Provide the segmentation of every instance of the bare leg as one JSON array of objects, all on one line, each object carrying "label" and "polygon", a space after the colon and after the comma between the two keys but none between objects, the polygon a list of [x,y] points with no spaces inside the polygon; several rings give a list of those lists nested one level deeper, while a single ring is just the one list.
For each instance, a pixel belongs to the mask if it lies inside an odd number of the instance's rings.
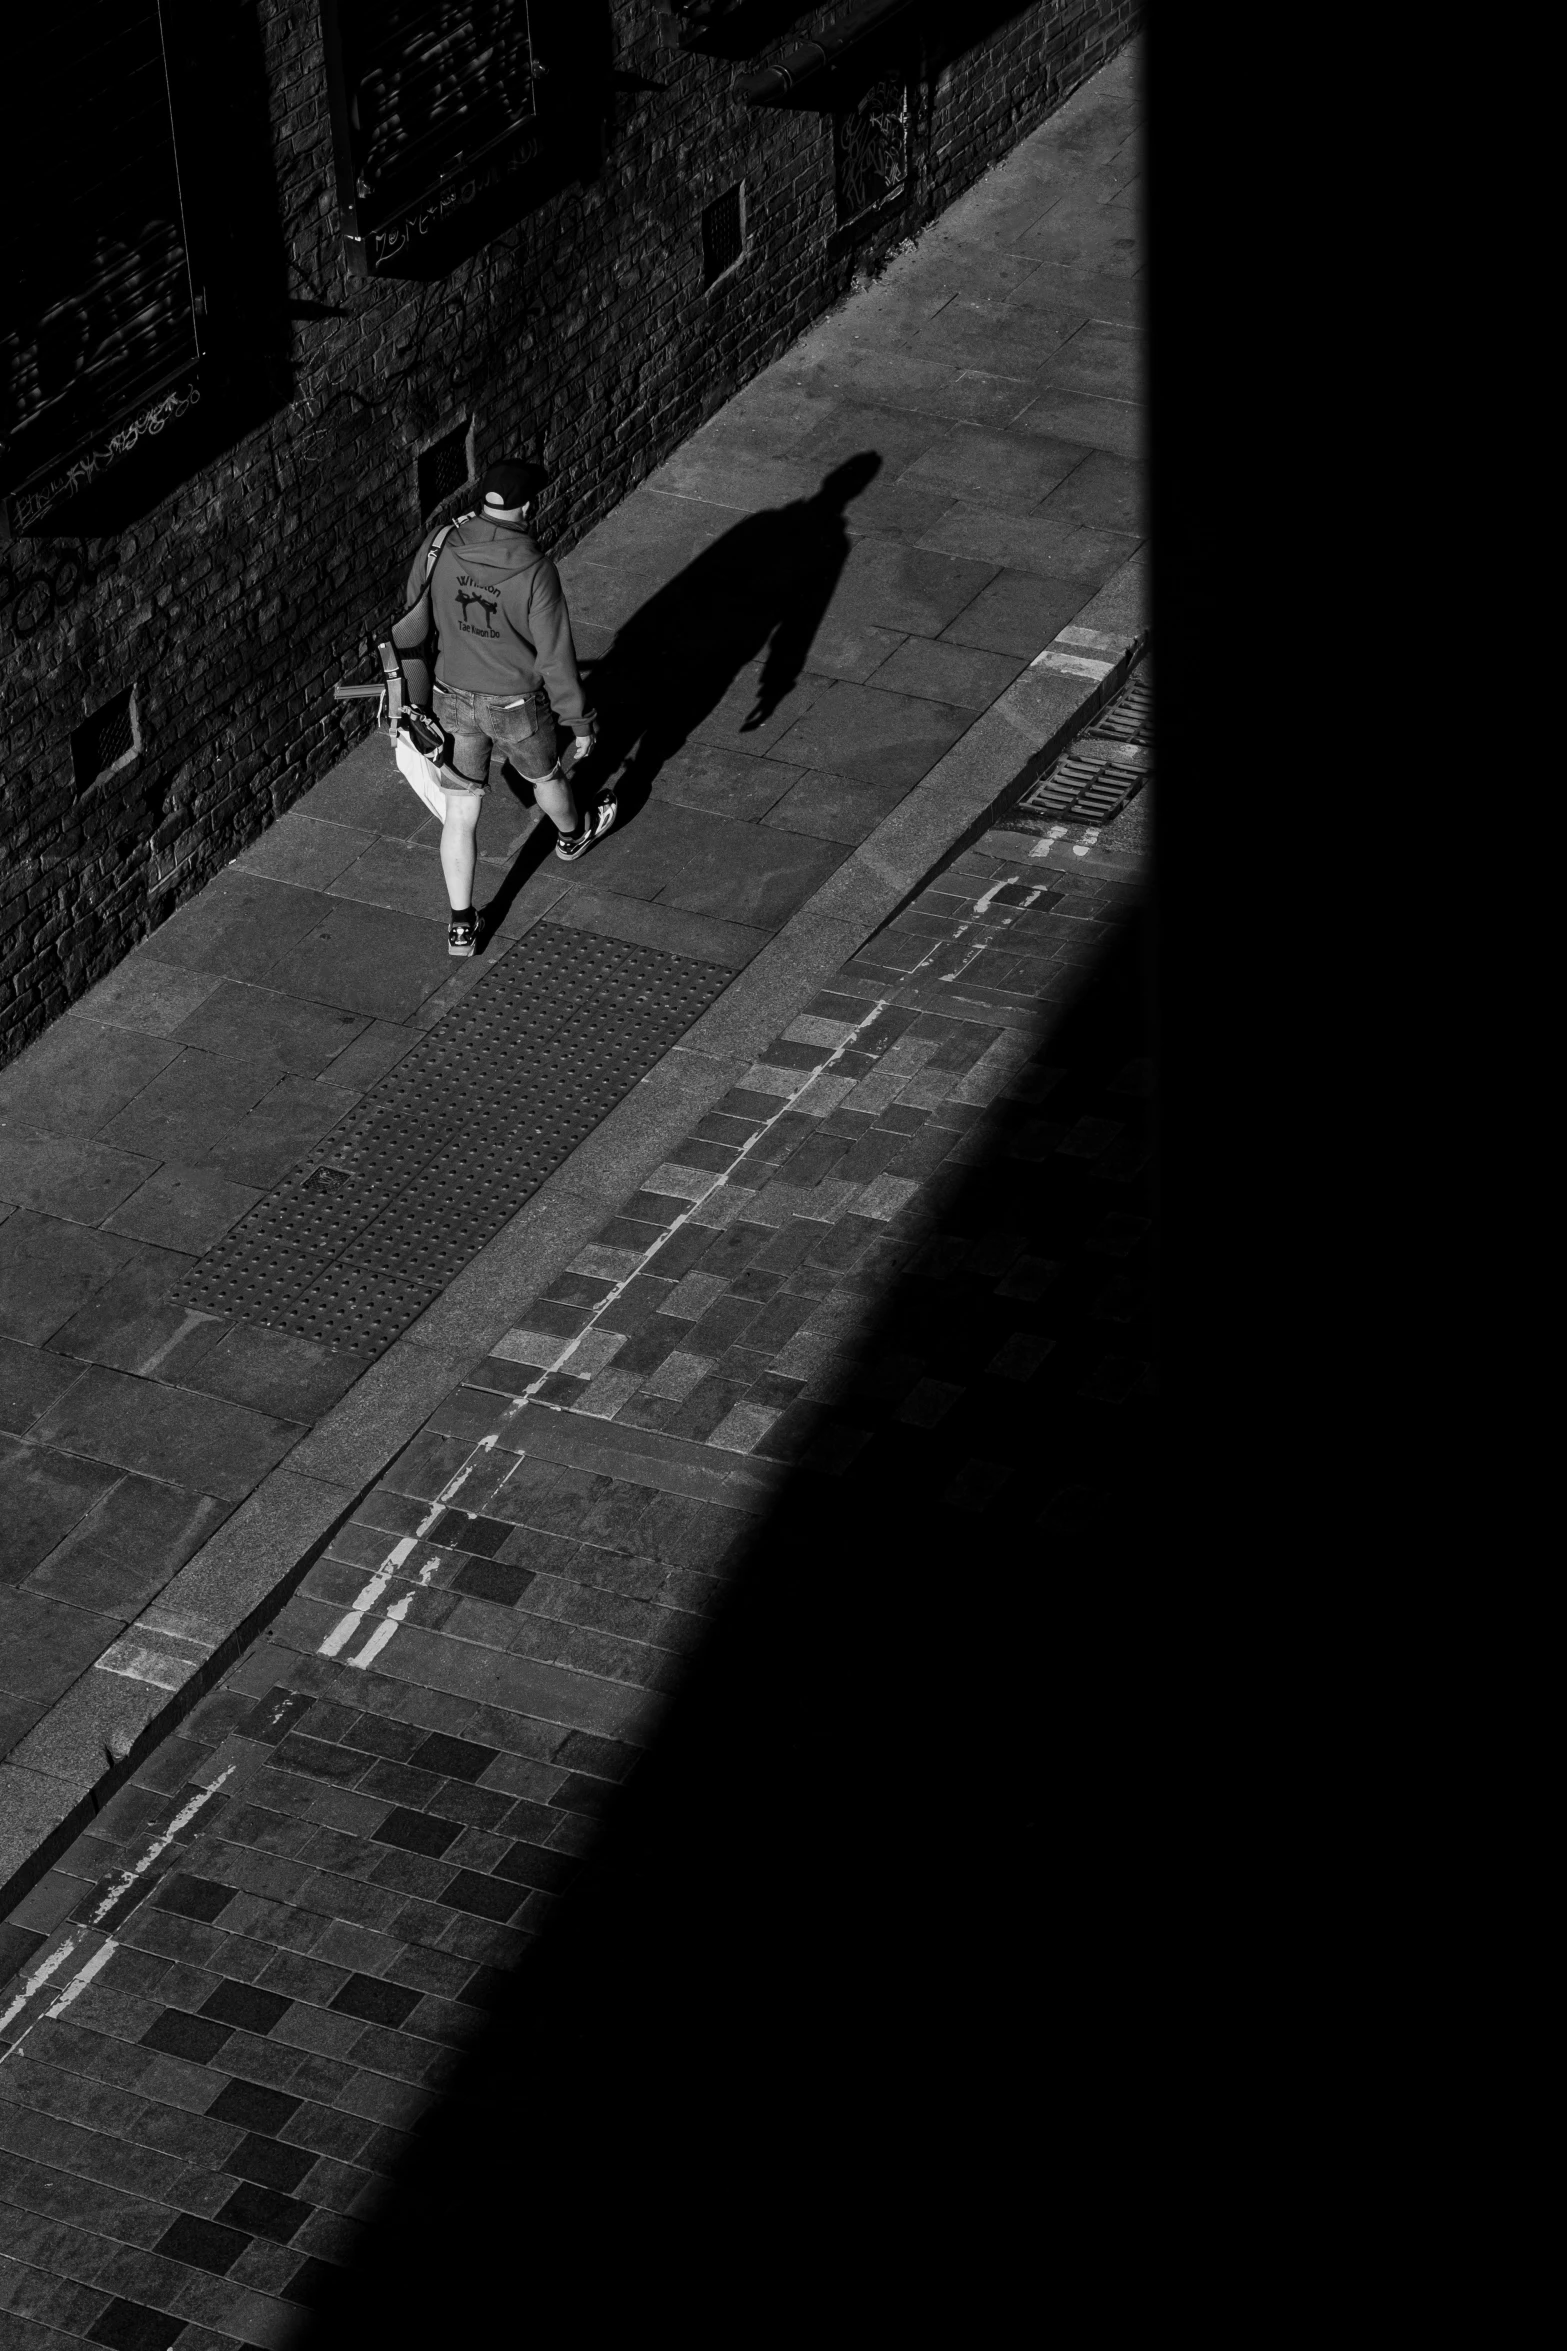
[{"label": "bare leg", "polygon": [[467,910],[473,904],[472,893],[476,864],[476,834],[484,797],[480,792],[448,790],[444,795],[444,819],[440,847],[441,865],[453,911]]},{"label": "bare leg", "polygon": [[579,817],[575,797],[558,762],[548,777],[529,780],[537,804],[562,834],[575,833],[579,827]]}]

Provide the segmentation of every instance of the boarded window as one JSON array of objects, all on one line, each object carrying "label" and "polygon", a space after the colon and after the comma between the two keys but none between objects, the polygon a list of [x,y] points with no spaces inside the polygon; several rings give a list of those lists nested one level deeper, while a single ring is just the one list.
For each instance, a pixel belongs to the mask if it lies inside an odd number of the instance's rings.
[{"label": "boarded window", "polygon": [[462,491],[472,478],[472,426],[464,423],[418,454],[417,465],[418,492],[421,520],[427,520],[443,505]]},{"label": "boarded window", "polygon": [[70,736],[74,779],[78,787],[88,786],[133,759],[142,747],[134,686],[123,691],[87,718]]},{"label": "boarded window", "polygon": [[189,403],[200,353],[159,0],[80,0],[67,23],[45,10],[21,10],[7,29],[7,175],[13,206],[7,229],[9,291],[0,327],[0,490],[16,495],[18,528],[88,481]]},{"label": "boarded window", "polygon": [[744,252],[745,218],[744,182],[723,193],[702,214],[704,286],[709,286],[738,263]]}]

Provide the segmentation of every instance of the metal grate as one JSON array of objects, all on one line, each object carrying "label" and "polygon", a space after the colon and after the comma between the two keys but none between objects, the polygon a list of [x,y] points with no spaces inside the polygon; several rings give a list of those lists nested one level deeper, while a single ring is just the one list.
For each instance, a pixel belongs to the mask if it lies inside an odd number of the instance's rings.
[{"label": "metal grate", "polygon": [[296,1169],[215,1248],[181,1287],[187,1303],[325,1343],[379,1353],[420,1314],[730,982],[728,970],[545,923],[525,938],[331,1133],[313,1164]]},{"label": "metal grate", "polygon": [[417,461],[418,491],[421,519],[427,519],[448,500],[464,489],[471,478],[469,446],[470,425],[466,423],[420,452]]},{"label": "metal grate", "polygon": [[1137,676],[1092,723],[1092,734],[1128,743],[1151,746],[1153,739],[1152,680],[1146,676]]},{"label": "metal grate", "polygon": [[744,186],[742,182],[726,192],[705,209],[702,216],[704,287],[712,283],[740,260],[744,249]]},{"label": "metal grate", "polygon": [[1049,776],[1024,795],[1019,806],[1035,815],[1065,821],[1104,824],[1120,813],[1146,779],[1146,770],[1113,760],[1104,761],[1069,754],[1058,761]]},{"label": "metal grate", "polygon": [[88,785],[129,760],[141,746],[134,708],[135,688],[127,688],[74,729],[70,739],[74,780],[78,787]]}]

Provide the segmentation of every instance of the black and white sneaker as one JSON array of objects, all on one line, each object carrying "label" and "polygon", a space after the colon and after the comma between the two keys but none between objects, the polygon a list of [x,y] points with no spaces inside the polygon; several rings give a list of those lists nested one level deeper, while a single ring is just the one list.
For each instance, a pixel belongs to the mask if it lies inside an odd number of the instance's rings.
[{"label": "black and white sneaker", "polygon": [[450,919],[448,933],[448,951],[450,956],[466,958],[475,955],[478,940],[479,920],[477,913],[459,914],[454,913]]},{"label": "black and white sneaker", "polygon": [[590,847],[613,827],[618,815],[618,804],[614,794],[608,794],[584,811],[581,831],[569,836],[563,835],[557,840],[555,854],[563,861],[572,862],[584,855]]}]

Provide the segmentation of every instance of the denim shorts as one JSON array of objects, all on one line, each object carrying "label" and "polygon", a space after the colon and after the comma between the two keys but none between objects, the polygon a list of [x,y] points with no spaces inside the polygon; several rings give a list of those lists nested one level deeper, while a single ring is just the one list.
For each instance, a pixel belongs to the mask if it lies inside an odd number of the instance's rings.
[{"label": "denim shorts", "polygon": [[481,792],[487,789],[491,747],[501,750],[516,772],[530,782],[548,778],[557,766],[558,726],[547,694],[542,690],[516,697],[493,696],[446,688],[437,681],[433,694],[436,719],[452,738],[451,767],[470,789]]}]

